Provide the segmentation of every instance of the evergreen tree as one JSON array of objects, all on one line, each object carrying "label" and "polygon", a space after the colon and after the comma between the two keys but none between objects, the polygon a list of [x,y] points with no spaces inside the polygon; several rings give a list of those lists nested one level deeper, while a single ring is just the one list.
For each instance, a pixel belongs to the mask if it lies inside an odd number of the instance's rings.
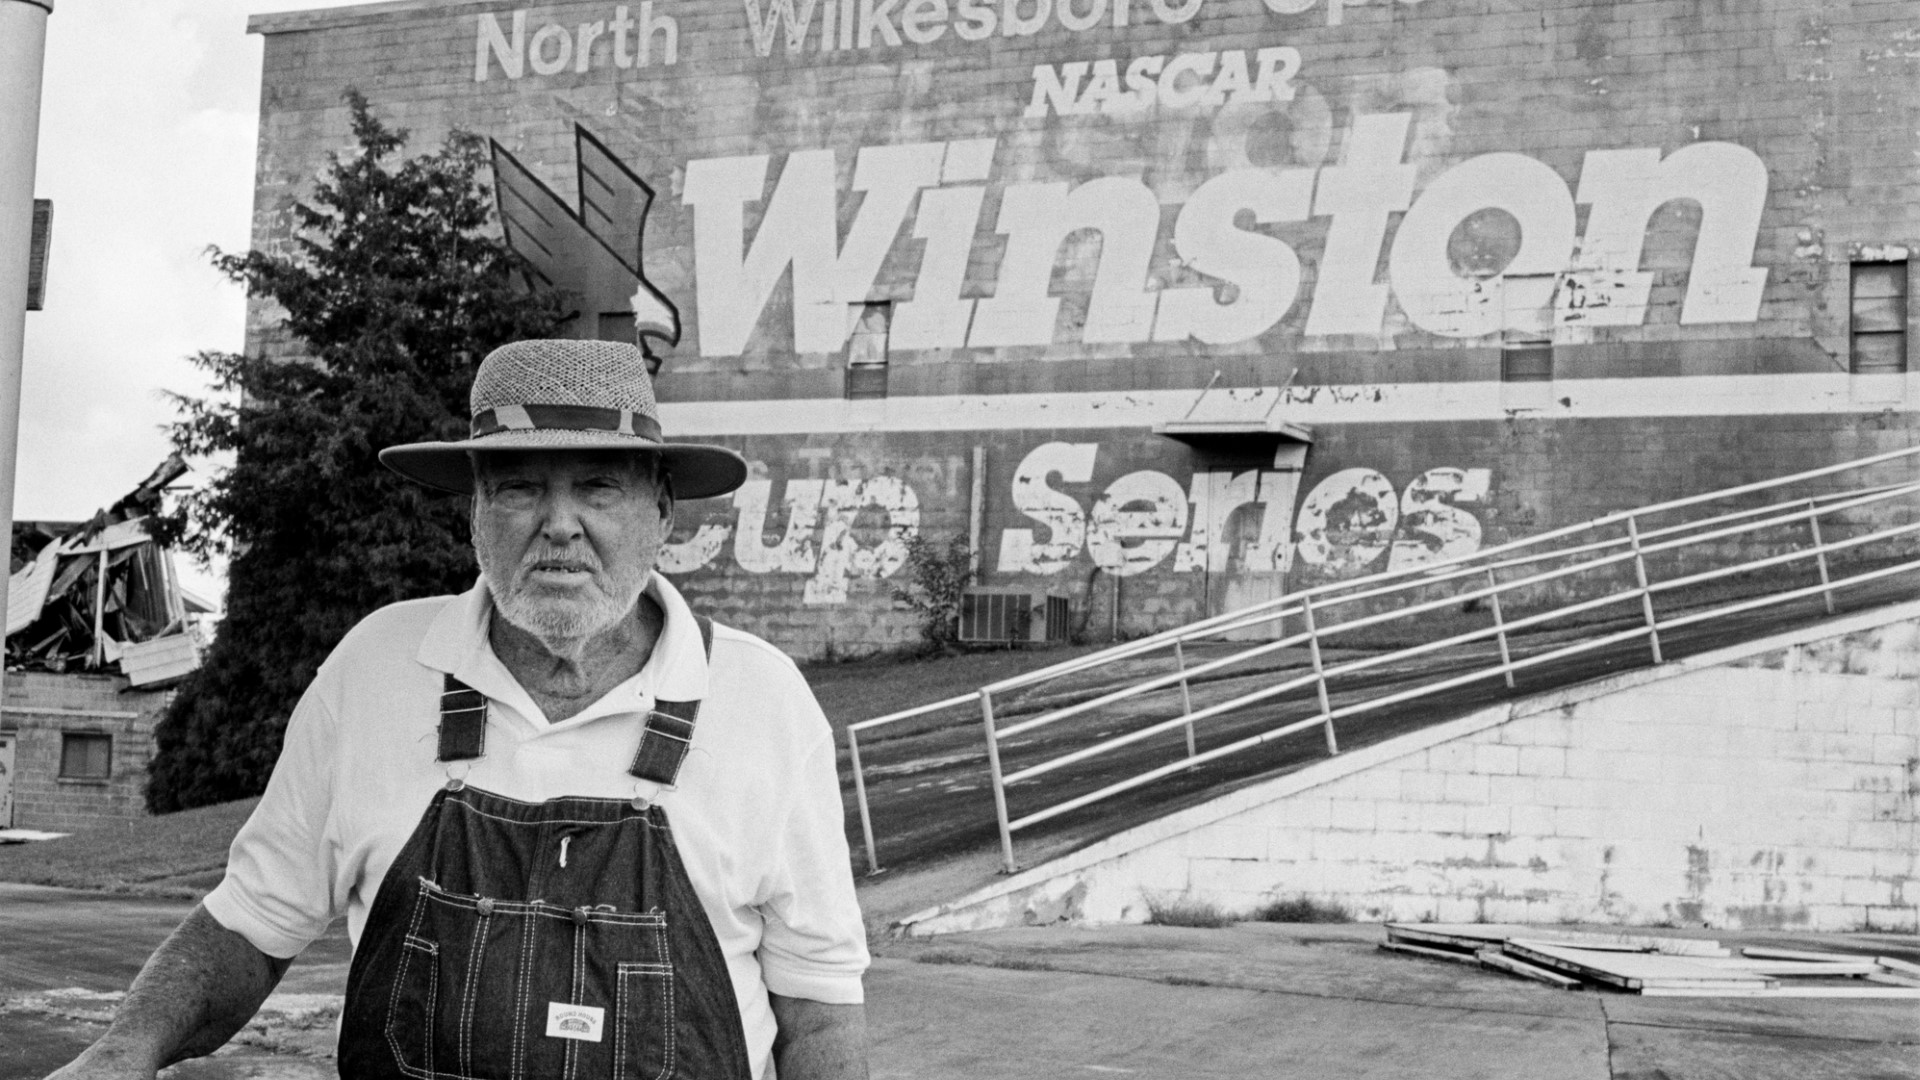
[{"label": "evergreen tree", "polygon": [[295,205],[297,233],[285,254],[212,252],[219,271],[284,310],[284,327],[312,362],[208,352],[194,358],[221,394],[208,398],[174,397],[183,415],[170,431],[175,445],[189,457],[232,452],[232,461],[155,528],[161,539],[200,554],[223,552],[231,556],[226,613],[217,639],[158,727],[147,795],[150,810],[165,812],[249,796],[264,789],[293,705],[325,656],[354,623],[381,604],[460,590],[472,583],[466,501],[406,482],[377,463],[378,449],[403,442],[466,437],[468,388],[477,362],[496,345],[520,338],[551,336],[564,318],[554,297],[529,290],[518,259],[493,231],[484,140],[455,131],[436,152],[403,159],[407,133],[378,121],[361,95],[347,91],[358,153],[331,157],[309,201]]}]

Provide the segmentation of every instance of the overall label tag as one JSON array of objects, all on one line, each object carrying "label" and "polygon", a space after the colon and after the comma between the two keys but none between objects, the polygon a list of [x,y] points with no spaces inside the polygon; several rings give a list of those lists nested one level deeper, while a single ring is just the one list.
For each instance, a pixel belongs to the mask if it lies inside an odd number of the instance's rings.
[{"label": "overall label tag", "polygon": [[550,1037],[596,1042],[602,1041],[604,1008],[549,1001],[546,1035]]}]

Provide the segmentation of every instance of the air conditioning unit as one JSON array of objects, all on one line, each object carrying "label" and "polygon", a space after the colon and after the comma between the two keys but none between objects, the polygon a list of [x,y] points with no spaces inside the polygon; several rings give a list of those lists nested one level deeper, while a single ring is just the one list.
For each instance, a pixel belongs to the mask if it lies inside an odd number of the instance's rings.
[{"label": "air conditioning unit", "polygon": [[1066,597],[1001,588],[968,589],[961,598],[959,638],[962,642],[1000,643],[1064,642],[1070,635],[1071,605]]}]

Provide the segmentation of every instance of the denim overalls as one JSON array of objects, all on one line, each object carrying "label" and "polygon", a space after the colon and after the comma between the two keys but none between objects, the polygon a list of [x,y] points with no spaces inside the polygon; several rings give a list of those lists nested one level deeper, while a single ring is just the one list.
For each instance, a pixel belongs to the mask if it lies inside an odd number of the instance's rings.
[{"label": "denim overalls", "polygon": [[[683,867],[664,810],[643,800],[567,797],[531,804],[472,788],[454,778],[433,800],[383,881],[352,959],[337,1064],[346,1080],[407,1077],[419,1080],[586,1080],[600,1078],[748,1080],[752,1074],[727,962]],[[700,702],[658,702],[647,720],[630,774],[671,786],[691,737]],[[477,760],[484,752],[486,698],[448,675],[442,703],[438,759],[444,762]],[[703,642],[711,648],[711,623],[700,619]]]}]

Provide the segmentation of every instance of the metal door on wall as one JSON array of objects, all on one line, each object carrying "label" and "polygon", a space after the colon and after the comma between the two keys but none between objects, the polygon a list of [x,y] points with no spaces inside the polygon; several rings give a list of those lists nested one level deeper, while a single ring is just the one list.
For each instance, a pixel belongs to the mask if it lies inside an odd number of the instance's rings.
[{"label": "metal door on wall", "polygon": [[0,735],[0,829],[11,829],[13,820],[12,790],[15,759],[15,737],[11,735]]},{"label": "metal door on wall", "polygon": [[[1223,520],[1220,541],[1226,545],[1227,559],[1224,571],[1207,570],[1207,615],[1223,614],[1284,595],[1292,553],[1291,517],[1308,448],[1300,444],[1286,444],[1276,450],[1271,468],[1263,471],[1259,481],[1259,501],[1238,506]],[[1225,635],[1229,640],[1268,640],[1284,636],[1286,630],[1278,620]],[[1255,550],[1265,547],[1260,558],[1254,556]],[[1275,529],[1274,515],[1281,524]]]}]

